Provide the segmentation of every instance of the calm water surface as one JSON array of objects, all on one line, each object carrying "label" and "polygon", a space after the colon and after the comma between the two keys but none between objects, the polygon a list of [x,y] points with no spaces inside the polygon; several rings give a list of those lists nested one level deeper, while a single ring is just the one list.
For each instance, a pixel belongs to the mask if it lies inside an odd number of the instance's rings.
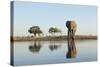
[{"label": "calm water surface", "polygon": [[27,65],[42,64],[62,63],[77,62],[92,61],[96,61],[97,59],[97,40],[76,40],[75,43],[76,47],[76,51],[77,53],[74,58],[68,58],[66,57],[68,52],[68,48],[67,41],[54,41],[56,42],[52,41],[35,41],[37,42],[32,41],[22,42],[14,42],[14,65]]}]

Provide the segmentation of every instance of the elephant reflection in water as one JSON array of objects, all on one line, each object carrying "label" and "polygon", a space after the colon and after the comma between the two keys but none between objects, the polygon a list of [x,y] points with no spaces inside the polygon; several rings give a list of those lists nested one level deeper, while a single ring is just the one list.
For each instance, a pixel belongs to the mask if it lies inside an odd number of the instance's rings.
[{"label": "elephant reflection in water", "polygon": [[73,40],[71,40],[71,42],[68,48],[68,52],[67,53],[66,58],[75,58],[77,54],[76,46],[75,45],[75,41]]},{"label": "elephant reflection in water", "polygon": [[75,44],[75,40],[74,42],[75,38],[75,34],[77,26],[76,22],[74,21],[68,21],[66,22],[66,26],[68,29],[68,40],[67,38],[68,42],[68,51],[66,57],[67,58],[75,58],[77,53],[76,47]]},{"label": "elephant reflection in water", "polygon": [[40,42],[38,42],[34,41],[34,44],[29,46],[29,50],[34,53],[38,53],[40,50],[42,46],[41,46]]}]

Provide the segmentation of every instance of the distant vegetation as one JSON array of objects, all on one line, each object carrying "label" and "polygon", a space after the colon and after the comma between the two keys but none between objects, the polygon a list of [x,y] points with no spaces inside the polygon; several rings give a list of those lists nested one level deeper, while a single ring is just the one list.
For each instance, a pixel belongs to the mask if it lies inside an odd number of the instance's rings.
[{"label": "distant vegetation", "polygon": [[41,33],[43,33],[39,26],[33,26],[31,27],[30,27],[28,31],[30,34],[34,34],[35,38],[36,37],[37,33],[39,37]]},{"label": "distant vegetation", "polygon": [[[13,37],[13,40],[11,41],[35,41],[33,40],[38,41],[54,41],[52,40],[59,41],[66,40],[67,42],[67,36],[65,35],[61,36],[51,36],[39,37],[27,36],[23,37],[25,36],[22,37],[18,36],[17,37]],[[75,38],[77,40],[88,40],[92,39],[93,40],[97,40],[97,36],[93,36],[85,35],[76,35]]]},{"label": "distant vegetation", "polygon": [[48,32],[54,36],[55,33],[61,33],[62,31],[56,27],[50,27]]},{"label": "distant vegetation", "polygon": [[[39,26],[34,26],[30,27],[28,31],[30,34],[34,34],[34,36],[35,38],[38,33],[38,36],[41,36],[39,35],[44,33],[43,32],[40,28]],[[48,31],[53,37],[55,34],[56,33],[61,33],[62,31],[56,27],[50,27]]]},{"label": "distant vegetation", "polygon": [[[40,34],[43,34],[43,32],[39,26],[33,26],[29,28],[28,32],[31,34],[33,34],[33,36],[21,36],[11,37],[11,41],[30,41],[34,40],[37,41],[35,40],[40,41],[52,41],[53,40],[58,41],[63,40],[67,40],[67,36],[66,35],[62,35],[55,36],[56,33],[60,33],[61,34],[62,32],[59,28],[55,27],[50,27],[48,30],[48,31],[51,35],[52,36],[48,35],[50,36],[44,36],[40,37]],[[97,37],[97,36],[83,35],[76,35],[75,38],[77,40],[81,40],[85,39],[83,40],[88,39],[95,39],[96,41]],[[38,34],[38,38],[37,36]]]}]

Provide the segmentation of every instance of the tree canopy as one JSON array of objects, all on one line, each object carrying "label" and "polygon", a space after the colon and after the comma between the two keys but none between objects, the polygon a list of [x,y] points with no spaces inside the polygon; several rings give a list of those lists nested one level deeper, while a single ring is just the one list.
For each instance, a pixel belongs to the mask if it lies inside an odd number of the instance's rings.
[{"label": "tree canopy", "polygon": [[61,30],[55,27],[50,27],[48,32],[52,34],[61,32]]},{"label": "tree canopy", "polygon": [[35,37],[37,33],[39,36],[42,32],[43,33],[39,26],[34,26],[30,27],[28,31],[29,33],[34,34]]}]

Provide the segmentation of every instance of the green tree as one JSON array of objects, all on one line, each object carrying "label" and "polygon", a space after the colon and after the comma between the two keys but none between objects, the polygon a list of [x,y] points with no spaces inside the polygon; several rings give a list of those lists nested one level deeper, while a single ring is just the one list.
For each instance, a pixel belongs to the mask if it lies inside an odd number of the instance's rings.
[{"label": "green tree", "polygon": [[39,36],[42,32],[43,33],[39,26],[34,26],[30,27],[28,31],[29,33],[34,34],[35,37],[37,33]]},{"label": "green tree", "polygon": [[55,27],[50,27],[48,32],[52,34],[53,35],[56,33],[61,33],[61,30]]},{"label": "green tree", "polygon": [[38,30],[37,34],[38,34],[39,37],[40,35],[40,34],[44,33],[41,31],[43,30]]}]

